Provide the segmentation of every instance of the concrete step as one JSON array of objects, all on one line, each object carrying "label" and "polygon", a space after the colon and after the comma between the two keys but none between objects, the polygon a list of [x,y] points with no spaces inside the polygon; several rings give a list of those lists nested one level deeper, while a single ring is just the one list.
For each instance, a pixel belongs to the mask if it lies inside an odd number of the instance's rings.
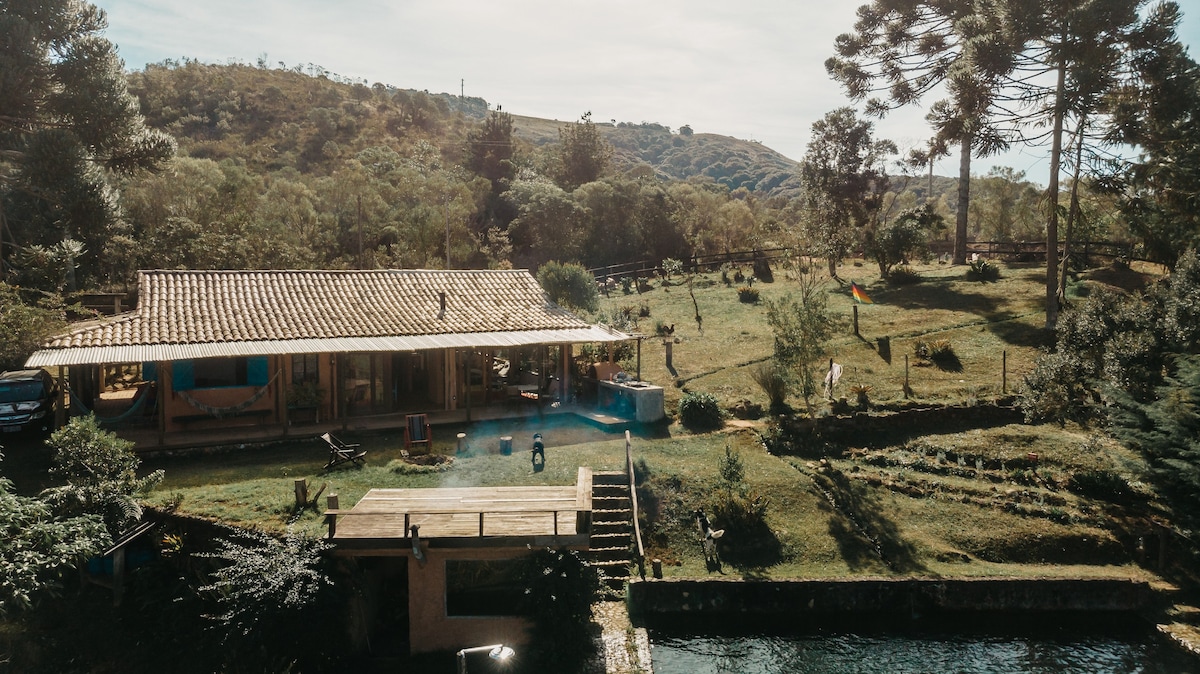
[{"label": "concrete step", "polygon": [[627,507],[626,508],[604,509],[593,509],[592,514],[592,518],[593,522],[598,521],[612,522],[613,521],[631,521],[631,509]]},{"label": "concrete step", "polygon": [[627,565],[630,560],[630,550],[628,545],[618,547],[594,548],[589,550],[587,556],[590,562],[596,563],[611,562],[621,562]]}]

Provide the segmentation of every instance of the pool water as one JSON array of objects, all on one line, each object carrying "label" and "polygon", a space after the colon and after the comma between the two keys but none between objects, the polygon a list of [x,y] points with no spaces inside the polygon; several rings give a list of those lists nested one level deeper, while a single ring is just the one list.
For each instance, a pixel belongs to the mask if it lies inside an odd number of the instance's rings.
[{"label": "pool water", "polygon": [[655,674],[790,674],[919,673],[923,674],[994,673],[1174,674],[1200,671],[1200,661],[1157,638],[1146,626],[1067,627],[1060,625],[1023,626],[1018,630],[991,627],[989,634],[972,628],[967,633],[905,629],[896,633],[873,628],[862,632],[839,630],[770,628],[758,634],[687,634],[652,628],[649,633]]}]

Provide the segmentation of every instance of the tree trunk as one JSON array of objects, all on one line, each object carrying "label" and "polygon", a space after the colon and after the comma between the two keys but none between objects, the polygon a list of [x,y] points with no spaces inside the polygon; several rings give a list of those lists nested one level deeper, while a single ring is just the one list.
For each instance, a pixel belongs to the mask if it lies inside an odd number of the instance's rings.
[{"label": "tree trunk", "polygon": [[958,184],[958,203],[954,249],[952,264],[961,265],[966,263],[967,239],[969,207],[969,198],[972,136],[967,133],[961,141],[960,156],[960,166]]},{"label": "tree trunk", "polygon": [[1074,226],[1079,214],[1078,188],[1081,171],[1082,150],[1083,138],[1086,125],[1086,118],[1081,118],[1077,132],[1077,143],[1069,209],[1068,210],[1063,252],[1063,261],[1059,287],[1057,295],[1059,300],[1064,303],[1069,269],[1069,257],[1073,240]]},{"label": "tree trunk", "polygon": [[1058,209],[1060,161],[1061,157],[1064,110],[1064,97],[1066,69],[1064,38],[1060,48],[1053,116],[1052,152],[1050,159],[1050,172],[1047,190],[1047,205],[1048,211],[1046,241],[1046,316],[1045,329],[1055,330],[1058,316],[1058,300],[1057,296],[1058,280]]}]

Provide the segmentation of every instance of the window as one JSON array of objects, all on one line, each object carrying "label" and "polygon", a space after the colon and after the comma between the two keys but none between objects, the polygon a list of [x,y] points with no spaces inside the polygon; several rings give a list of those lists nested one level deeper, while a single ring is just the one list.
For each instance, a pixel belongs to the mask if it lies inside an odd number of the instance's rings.
[{"label": "window", "polygon": [[519,578],[522,560],[447,560],[446,565],[446,603],[448,616],[503,616],[520,615],[519,609],[524,593]]},{"label": "window", "polygon": [[308,383],[310,382],[315,383],[319,382],[319,375],[318,354],[297,354],[292,356],[292,380],[293,384]]},{"label": "window", "polygon": [[214,358],[175,361],[173,365],[174,390],[184,390],[247,386],[265,386],[269,380],[268,373],[267,357],[254,357]]}]

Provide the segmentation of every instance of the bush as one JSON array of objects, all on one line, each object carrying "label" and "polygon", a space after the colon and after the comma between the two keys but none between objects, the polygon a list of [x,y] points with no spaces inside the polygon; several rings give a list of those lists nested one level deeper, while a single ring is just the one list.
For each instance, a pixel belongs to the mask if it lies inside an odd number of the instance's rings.
[{"label": "bush", "polygon": [[550,261],[545,264],[538,270],[537,280],[552,301],[565,307],[588,311],[596,311],[599,307],[599,293],[594,278],[582,265],[571,263],[566,264]]},{"label": "bush", "polygon": [[918,340],[914,346],[914,351],[917,358],[924,364],[933,364],[943,370],[957,372],[962,370],[962,364],[954,350],[952,344],[949,340],[941,339],[932,341]]},{"label": "bush", "polygon": [[970,261],[966,276],[968,281],[987,282],[996,281],[999,277],[999,268],[982,258],[975,258]]},{"label": "bush", "polygon": [[623,292],[628,295],[632,293],[633,291],[634,278],[627,276],[620,279],[620,284]]},{"label": "bush", "polygon": [[1098,469],[1073,474],[1068,485],[1069,490],[1080,495],[1116,503],[1128,502],[1132,494],[1132,490],[1128,482],[1121,475],[1109,470]]},{"label": "bush", "polygon": [[772,360],[761,363],[751,370],[751,376],[768,397],[770,410],[774,414],[779,414],[786,411],[785,402],[789,386],[789,379],[787,370],[776,361]]},{"label": "bush", "polygon": [[689,392],[680,400],[679,408],[681,423],[690,430],[698,431],[719,429],[723,426],[723,415],[717,400],[713,395],[702,392]]},{"label": "bush", "polygon": [[600,597],[600,576],[596,568],[588,564],[577,551],[544,549],[532,553],[522,565],[521,580],[524,587],[524,612],[531,624],[533,634],[537,635],[523,651],[529,659],[530,671],[559,672],[578,671],[593,653],[596,645],[590,631],[592,606]]},{"label": "bush", "polygon": [[891,285],[908,285],[921,282],[923,279],[919,273],[907,266],[900,266],[890,270],[887,280]]},{"label": "bush", "polygon": [[759,290],[748,286],[743,286],[738,288],[738,296],[740,302],[753,304],[759,301],[760,294]]},{"label": "bush", "polygon": [[651,309],[648,303],[643,302],[639,307],[638,312],[638,316],[641,318],[649,317],[651,314]]}]

